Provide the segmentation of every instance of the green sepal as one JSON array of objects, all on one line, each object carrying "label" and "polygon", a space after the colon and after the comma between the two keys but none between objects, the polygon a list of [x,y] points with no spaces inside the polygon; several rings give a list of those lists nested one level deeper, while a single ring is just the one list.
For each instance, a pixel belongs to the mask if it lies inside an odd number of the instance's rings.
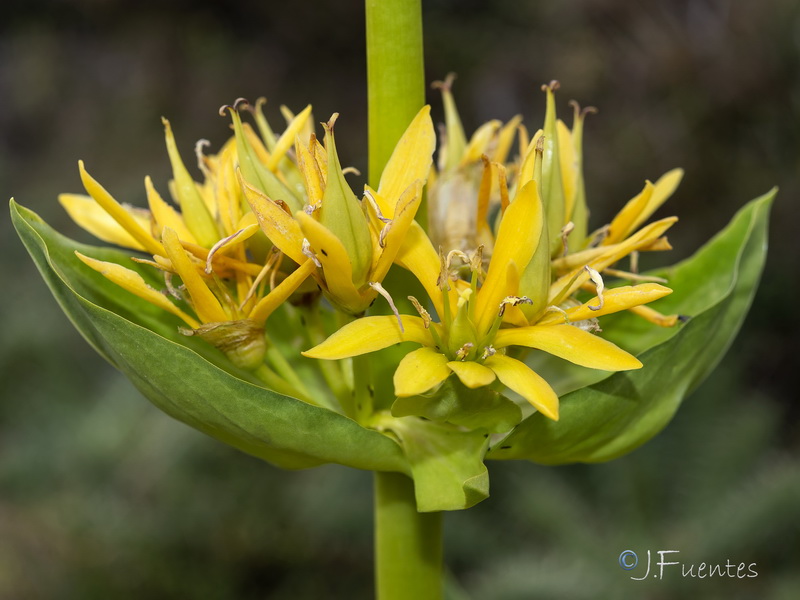
[{"label": "green sepal", "polygon": [[464,431],[455,426],[444,423],[438,423],[415,417],[393,418],[384,414],[380,420],[380,426],[393,432],[399,439],[409,463],[414,482],[417,511],[425,512],[466,509],[487,498],[489,494],[489,475],[483,460],[489,441],[489,434],[484,430]]},{"label": "green sepal", "polygon": [[266,389],[255,384],[250,374],[235,367],[216,349],[194,337],[187,338],[178,333],[179,320],[120,288],[78,260],[73,251],[102,260],[120,263],[139,272],[154,288],[163,285],[148,269],[131,261],[124,252],[79,244],[55,232],[35,214],[11,201],[11,218],[18,233],[62,309],[89,343],[114,366],[123,371],[148,399],[169,415],[236,448],[283,468],[293,469],[310,467],[326,463],[337,463],[365,470],[381,470],[411,473],[399,444],[383,434],[362,427],[342,415]]},{"label": "green sepal", "polygon": [[336,148],[333,129],[336,118],[335,114],[329,123],[325,124],[325,145],[327,152],[327,178],[318,220],[341,241],[350,259],[352,270],[352,280],[357,289],[366,283],[372,261],[372,242],[366,215],[360,202],[351,189],[344,176]]},{"label": "green sepal", "polygon": [[221,237],[219,230],[200,193],[195,182],[182,161],[169,121],[163,117],[162,120],[165,130],[166,145],[172,168],[176,195],[183,219],[188,229],[200,244],[206,248],[210,248],[219,241]]},{"label": "green sepal", "polygon": [[[637,323],[634,315],[620,315],[617,323],[602,322],[604,330],[618,332],[608,336],[635,353],[647,349],[638,356],[644,365],[643,369],[615,374],[599,382],[565,395],[561,400],[559,421],[555,422],[535,413],[526,419],[511,433],[492,447],[486,457],[494,459],[523,459],[544,464],[588,463],[608,461],[628,453],[651,438],[667,425],[683,400],[714,368],[732,342],[742,323],[752,301],[766,257],[767,223],[770,205],[777,190],[773,190],[743,207],[727,227],[691,258],[670,269],[657,273],[668,278],[675,293],[653,304],[658,310],[685,315],[689,321],[677,328],[665,329]],[[652,332],[637,339],[634,333],[642,329]]]},{"label": "green sepal", "polygon": [[544,204],[551,255],[556,256],[561,250],[561,230],[565,223],[565,203],[563,185],[560,166],[560,158],[556,125],[556,113],[554,91],[557,87],[557,83],[553,82],[548,86],[544,86],[546,93],[546,110],[543,131],[544,141],[542,161],[542,170],[541,191]]},{"label": "green sepal", "polygon": [[247,139],[238,111],[231,107],[230,112],[233,121],[238,163],[243,177],[246,182],[255,187],[274,201],[283,200],[289,207],[292,213],[303,209],[303,202],[284,185],[273,172],[268,169],[258,158]]},{"label": "green sepal", "polygon": [[471,390],[465,386],[455,377],[451,377],[433,394],[401,398],[397,398],[391,408],[392,415],[396,417],[413,416],[423,417],[436,422],[445,422],[471,429],[483,429],[491,433],[498,433],[508,431],[517,425],[522,420],[522,412],[517,404],[497,392],[486,387]]}]

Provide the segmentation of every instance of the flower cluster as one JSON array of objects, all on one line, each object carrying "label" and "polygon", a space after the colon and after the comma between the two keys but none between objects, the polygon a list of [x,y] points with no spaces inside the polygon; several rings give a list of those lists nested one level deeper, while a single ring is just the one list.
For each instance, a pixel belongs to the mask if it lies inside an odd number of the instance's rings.
[{"label": "flower cluster", "polygon": [[[196,183],[181,160],[169,123],[164,121],[173,177],[169,188],[180,212],[163,200],[148,177],[145,181],[149,211],[120,204],[80,166],[81,177],[89,196],[61,195],[61,202],[76,222],[103,240],[152,255],[152,259],[133,258],[163,272],[165,292],[152,288],[132,269],[80,255],[81,260],[127,290],[180,317],[188,325],[187,334],[199,335],[225,352],[236,365],[264,374],[265,322],[283,302],[321,293],[330,308],[342,315],[340,329],[301,354],[321,361],[346,359],[405,342],[418,344],[397,363],[393,380],[396,397],[433,396],[451,376],[470,389],[511,389],[548,417],[558,420],[558,398],[548,383],[525,363],[525,353],[534,348],[588,368],[616,371],[640,368],[640,360],[597,335],[599,316],[629,309],[660,325],[673,325],[678,317],[657,313],[645,305],[670,293],[670,288],[635,273],[638,252],[669,249],[665,234],[676,218],[644,223],[678,186],[682,172],[669,172],[626,204],[610,224],[590,233],[582,169],[582,128],[586,113],[576,106],[572,129],[556,118],[554,93],[558,84],[546,85],[547,107],[543,128],[530,137],[519,116],[504,124],[496,120],[482,126],[467,140],[451,93],[452,77],[439,85],[443,95],[446,123],[434,168],[435,134],[427,105],[411,121],[385,168],[376,190],[368,186],[358,195],[350,188],[337,152],[334,131],[336,113],[325,123],[322,143],[316,138],[310,106],[296,115],[286,111],[287,127],[278,137],[264,117],[261,100],[251,109],[257,127],[241,122],[242,100],[220,110],[231,115],[234,134],[216,155],[206,156],[197,145],[198,165],[205,179]],[[412,272],[429,298],[408,297],[418,314],[400,314],[392,298],[400,293],[384,281],[393,263]],[[386,299],[395,315],[365,315],[379,294]],[[281,377],[261,377],[277,391],[292,390]],[[414,220],[426,194],[428,223]],[[607,277],[618,277],[629,284],[607,288]],[[631,268],[622,272],[615,265],[630,256]]]}]

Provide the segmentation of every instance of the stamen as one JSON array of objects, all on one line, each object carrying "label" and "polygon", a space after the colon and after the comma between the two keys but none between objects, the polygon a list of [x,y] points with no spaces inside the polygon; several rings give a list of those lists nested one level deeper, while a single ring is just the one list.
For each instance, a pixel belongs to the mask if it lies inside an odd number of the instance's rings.
[{"label": "stamen", "polygon": [[490,345],[485,347],[482,354],[480,358],[480,360],[484,360],[489,357],[495,355],[497,351],[496,350],[493,346]]},{"label": "stamen", "polygon": [[443,292],[450,291],[449,278],[449,264],[444,254],[442,247],[439,247],[440,271],[437,281],[437,285]]},{"label": "stamen", "polygon": [[557,312],[561,314],[564,318],[566,324],[570,324],[570,320],[567,312],[563,309],[555,305],[551,305],[545,309],[545,313],[550,312]]},{"label": "stamen", "polygon": [[303,238],[302,247],[301,251],[305,255],[311,259],[318,268],[323,268],[321,263],[310,247],[310,244],[307,238]]},{"label": "stamen", "polygon": [[668,279],[650,275],[640,275],[636,273],[628,272],[615,269],[608,268],[604,269],[604,273],[611,276],[629,280],[631,281],[650,282],[664,284],[668,283]]},{"label": "stamen", "polygon": [[568,238],[570,234],[571,234],[575,227],[574,223],[571,221],[562,227],[561,232],[561,237],[563,248],[563,256],[567,256],[569,252],[568,242]]},{"label": "stamen", "polygon": [[237,237],[243,233],[244,229],[240,229],[240,230],[231,235],[224,238],[215,243],[210,250],[207,257],[206,261],[205,274],[211,274],[213,270],[212,263],[214,256],[220,248]]},{"label": "stamen", "polygon": [[414,296],[408,296],[408,298],[412,304],[419,314],[423,321],[423,325],[426,330],[430,327],[432,320],[430,313],[424,308]]},{"label": "stamen", "polygon": [[205,176],[208,180],[212,177],[210,172],[208,168],[205,163],[207,159],[203,153],[203,148],[211,145],[210,141],[206,139],[201,139],[196,142],[195,147],[195,153],[197,160],[197,164],[199,169]]},{"label": "stamen", "polygon": [[475,345],[471,342],[467,342],[456,352],[456,356],[457,360],[464,361],[467,357]]},{"label": "stamen", "polygon": [[255,279],[254,283],[252,284],[245,297],[239,306],[239,310],[242,310],[245,305],[255,294],[259,286],[268,273],[272,272],[270,279],[270,288],[275,287],[272,283],[275,274],[277,270],[275,267],[280,261],[283,255],[277,248],[273,247],[270,255],[268,258],[266,263]]},{"label": "stamen", "polygon": [[471,261],[467,254],[462,251],[455,249],[457,250],[451,250],[447,255],[446,261],[446,265],[448,272],[452,269],[453,258],[456,257],[460,258],[465,264],[470,264]]},{"label": "stamen", "polygon": [[632,273],[637,274],[639,269],[638,270],[639,252],[635,250],[629,254],[630,260],[630,269]]},{"label": "stamen", "polygon": [[372,193],[369,189],[365,189],[364,195],[368,200],[369,204],[375,212],[378,219],[384,223],[389,223],[393,220],[383,216],[379,206],[376,201]]},{"label": "stamen", "polygon": [[392,311],[396,317],[400,328],[401,332],[404,332],[404,328],[402,320],[398,310],[391,296],[387,290],[378,282],[369,282],[368,285],[380,294],[386,299],[390,306]]},{"label": "stamen", "polygon": [[516,297],[518,296],[508,296],[502,300],[499,306],[499,310],[498,317],[502,318],[506,309],[506,305],[515,306],[522,304],[527,304],[532,305],[533,301],[526,296]]},{"label": "stamen", "polygon": [[361,173],[357,168],[352,166],[349,166],[342,169],[342,173],[343,175],[350,174],[355,174],[355,175],[360,177]]},{"label": "stamen", "polygon": [[604,305],[603,290],[604,292],[604,282],[599,272],[587,265],[583,268],[589,273],[590,280],[595,284],[599,303],[598,306],[588,306],[589,309],[596,311],[602,309]]},{"label": "stamen", "polygon": [[303,209],[303,210],[306,214],[311,215],[316,211],[320,209],[322,205],[321,201],[316,202],[318,203],[312,204],[306,204]]},{"label": "stamen", "polygon": [[167,293],[171,296],[178,300],[183,300],[181,293],[181,289],[185,289],[184,285],[179,286],[179,288],[175,288],[172,283],[173,273],[166,271],[164,273],[164,277]]}]

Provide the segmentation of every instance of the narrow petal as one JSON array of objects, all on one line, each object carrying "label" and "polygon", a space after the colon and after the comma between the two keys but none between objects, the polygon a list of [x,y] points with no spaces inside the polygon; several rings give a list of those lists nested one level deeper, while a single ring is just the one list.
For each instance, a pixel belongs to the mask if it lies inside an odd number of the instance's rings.
[{"label": "narrow petal", "polygon": [[393,378],[395,393],[398,397],[407,397],[422,394],[444,381],[452,372],[447,366],[448,358],[428,347],[422,347],[406,355],[398,365]]},{"label": "narrow petal", "polygon": [[309,103],[305,109],[291,119],[286,129],[277,141],[266,164],[271,171],[275,172],[280,161],[295,142],[296,137],[303,129],[311,113],[312,108]]},{"label": "narrow petal", "polygon": [[156,225],[155,230],[159,238],[165,227],[173,229],[181,240],[196,244],[197,240],[191,232],[186,226],[180,214],[164,201],[160,195],[155,189],[149,176],[145,177],[145,185],[149,207]]},{"label": "narrow petal", "polygon": [[386,199],[386,206],[380,206],[381,210],[387,218],[393,218],[396,199],[416,180],[426,181],[432,162],[432,156],[435,146],[435,136],[433,124],[430,115],[430,106],[425,105],[418,113],[412,121],[398,142],[381,176],[378,190],[379,196]]},{"label": "narrow petal", "polygon": [[370,276],[370,280],[380,282],[385,276],[398,253],[406,237],[406,233],[413,222],[422,198],[422,181],[417,180],[404,191],[397,203],[397,208],[384,238],[384,247]]},{"label": "narrow petal", "polygon": [[487,367],[479,363],[472,361],[451,361],[446,364],[459,378],[463,384],[469,388],[477,388],[489,385],[495,380],[495,373]]},{"label": "narrow petal", "polygon": [[538,245],[542,228],[542,204],[539,196],[536,182],[531,181],[522,188],[503,216],[486,278],[478,294],[476,301],[476,325],[479,332],[488,330],[496,316],[498,307],[503,298],[517,291],[509,292],[507,288],[507,267],[513,261],[519,272],[523,272],[530,261]]},{"label": "narrow petal", "polygon": [[304,263],[307,258],[302,252],[303,234],[298,223],[281,207],[261,192],[244,181],[239,173],[240,183],[246,199],[258,219],[259,226],[272,243],[281,251],[298,264]]},{"label": "narrow petal", "polygon": [[[94,200],[89,196],[77,194],[59,194],[58,200],[76,224],[99,239],[106,242],[144,252],[145,247],[138,241],[104,209]],[[138,222],[144,232],[148,226],[147,219],[139,219],[135,214],[131,214],[132,218]]]},{"label": "narrow petal", "polygon": [[[671,293],[671,289],[655,283],[646,283],[633,286],[624,286],[607,290],[603,294],[604,300],[603,307],[598,310],[591,310],[598,305],[598,299],[595,297],[580,306],[569,308],[565,311],[569,320],[575,322],[598,317],[652,302]],[[549,312],[538,321],[536,325],[544,325],[559,324],[564,322],[564,316],[558,312]]]},{"label": "narrow petal", "polygon": [[121,205],[85,170],[83,161],[79,161],[79,170],[82,182],[90,196],[124,229],[151,254],[164,254],[163,248],[147,230],[143,228],[129,212]]},{"label": "narrow petal", "polygon": [[272,313],[276,309],[294,293],[294,292],[316,268],[312,260],[306,260],[277,286],[258,302],[248,316],[248,318],[258,323],[263,324]]},{"label": "narrow petal", "polygon": [[361,307],[364,301],[353,283],[351,259],[341,241],[328,229],[324,225],[300,210],[295,216],[305,236],[308,240],[322,267],[329,293],[343,307],[356,312],[363,311],[367,306]]},{"label": "narrow petal", "polygon": [[[407,230],[405,238],[395,260],[401,266],[412,272],[425,289],[435,308],[438,315],[443,315],[442,293],[437,284],[441,266],[439,257],[430,240],[420,225],[414,221]],[[451,301],[451,310],[455,312],[455,301]]]},{"label": "narrow petal", "polygon": [[204,323],[227,321],[231,319],[226,313],[199,273],[196,267],[182,246],[176,233],[167,227],[164,231],[162,240],[167,254],[176,273],[180,276],[190,295],[196,313]]},{"label": "narrow petal", "polygon": [[665,315],[655,310],[648,306],[637,306],[630,309],[631,312],[661,327],[673,327],[678,323],[680,319],[679,315],[674,314],[670,315]]},{"label": "narrow petal", "polygon": [[631,232],[635,230],[636,223],[640,221],[640,217],[644,212],[652,196],[654,189],[652,182],[647,181],[642,191],[636,196],[630,200],[625,205],[614,218],[610,224],[608,234],[603,241],[603,245],[610,245],[621,241],[627,237]]},{"label": "narrow petal", "polygon": [[433,346],[433,341],[429,331],[425,328],[423,320],[419,317],[405,315],[401,316],[404,331],[401,331],[396,317],[392,315],[384,316],[370,316],[357,319],[349,323],[333,334],[325,341],[311,349],[302,353],[304,356],[321,359],[341,359],[377,351],[401,342],[411,341],[428,346]]},{"label": "narrow petal", "polygon": [[493,345],[498,348],[514,345],[535,348],[582,366],[601,370],[616,371],[642,368],[642,362],[610,342],[575,326],[563,324],[559,325],[533,326],[500,330]]},{"label": "narrow petal", "polygon": [[[669,217],[652,223],[643,228],[622,242],[608,247],[608,252],[597,257],[588,265],[600,273],[632,252],[650,245],[677,221],[677,217]],[[549,299],[550,304],[558,304],[577,290],[589,279],[588,272],[581,267],[564,275],[551,285]]]},{"label": "narrow petal", "polygon": [[461,158],[460,166],[463,166],[480,161],[482,155],[486,154],[490,143],[500,129],[502,122],[498,120],[492,120],[480,126],[473,134]]},{"label": "narrow petal", "polygon": [[503,384],[526,399],[529,403],[547,417],[557,421],[559,403],[558,398],[554,391],[545,380],[520,361],[503,355],[497,354],[486,359],[484,364],[494,372]]},{"label": "narrow petal", "polygon": [[195,329],[201,326],[199,322],[176,306],[158,291],[149,286],[139,274],[118,264],[94,259],[75,251],[78,258],[87,265],[117,285],[160,308],[180,317],[186,324]]}]

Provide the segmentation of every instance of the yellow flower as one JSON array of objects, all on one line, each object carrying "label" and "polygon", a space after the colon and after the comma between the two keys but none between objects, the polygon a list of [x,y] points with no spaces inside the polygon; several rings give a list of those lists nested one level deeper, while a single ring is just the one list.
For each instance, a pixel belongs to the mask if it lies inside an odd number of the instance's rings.
[{"label": "yellow flower", "polygon": [[[117,264],[97,260],[77,253],[83,262],[126,290],[181,318],[192,330],[183,330],[186,335],[198,335],[222,350],[239,366],[253,370],[261,367],[266,349],[264,323],[277,307],[290,297],[315,269],[314,263],[305,256],[289,275],[281,270],[283,255],[277,251],[270,252],[268,242],[260,230],[255,216],[244,201],[235,165],[241,163],[234,137],[230,139],[217,156],[203,156],[198,143],[198,159],[205,178],[201,185],[193,180],[181,159],[168,121],[164,120],[167,147],[174,174],[170,187],[182,210],[178,212],[163,200],[148,177],[145,181],[149,210],[122,205],[79,164],[80,175],[89,196],[62,194],[59,199],[76,222],[103,240],[152,254],[154,260],[132,259],[150,265],[164,272],[167,295],[149,286],[137,272]],[[291,175],[291,166],[286,163],[287,139],[293,139],[305,124],[310,113],[310,107],[290,120],[285,133],[271,144],[272,152],[264,151],[261,156],[265,169],[283,169]],[[263,128],[265,122],[259,104],[256,115]],[[171,283],[174,276],[180,277],[181,287]],[[247,127],[250,137],[256,135]]]},{"label": "yellow flower", "polygon": [[[547,382],[522,362],[507,355],[508,347],[520,346],[542,350],[583,366],[606,370],[627,370],[642,367],[636,358],[613,344],[567,322],[584,320],[602,300],[597,297],[568,311],[560,311],[555,318],[545,315],[534,325],[529,325],[521,313],[511,316],[529,299],[518,296],[520,277],[539,247],[544,216],[536,182],[531,182],[521,188],[502,216],[493,255],[485,277],[479,287],[482,260],[479,249],[472,257],[461,257],[470,264],[471,281],[451,280],[449,259],[435,252],[429,240],[416,229],[417,234],[400,255],[400,261],[415,274],[428,291],[441,320],[436,324],[424,309],[416,303],[421,316],[373,316],[357,319],[330,336],[326,341],[302,354],[319,359],[341,359],[379,350],[400,342],[411,341],[423,346],[403,357],[394,374],[395,393],[399,398],[427,393],[454,373],[466,387],[476,388],[492,384],[496,379],[520,395],[549,418],[558,419],[558,398]],[[669,289],[655,283],[621,289],[605,294],[602,315],[647,302],[671,293]],[[441,270],[435,284],[430,278],[439,265]],[[547,287],[550,281],[541,281],[540,285]],[[521,318],[524,326],[514,325]]]},{"label": "yellow flower", "polygon": [[[360,202],[345,180],[336,149],[333,129],[337,114],[326,125],[325,148],[312,135],[307,143],[298,137],[295,142],[295,151],[305,194],[305,205],[298,206],[286,201],[279,190],[272,192],[254,182],[242,169],[244,194],[266,235],[286,256],[299,263],[309,258],[318,266],[313,276],[328,299],[339,309],[354,315],[362,314],[383,289],[380,284],[401,249],[422,198],[422,190],[430,167],[435,139],[427,105],[415,117],[398,143],[382,175],[378,191],[367,187]],[[238,137],[239,118],[235,110],[231,110]]]}]

